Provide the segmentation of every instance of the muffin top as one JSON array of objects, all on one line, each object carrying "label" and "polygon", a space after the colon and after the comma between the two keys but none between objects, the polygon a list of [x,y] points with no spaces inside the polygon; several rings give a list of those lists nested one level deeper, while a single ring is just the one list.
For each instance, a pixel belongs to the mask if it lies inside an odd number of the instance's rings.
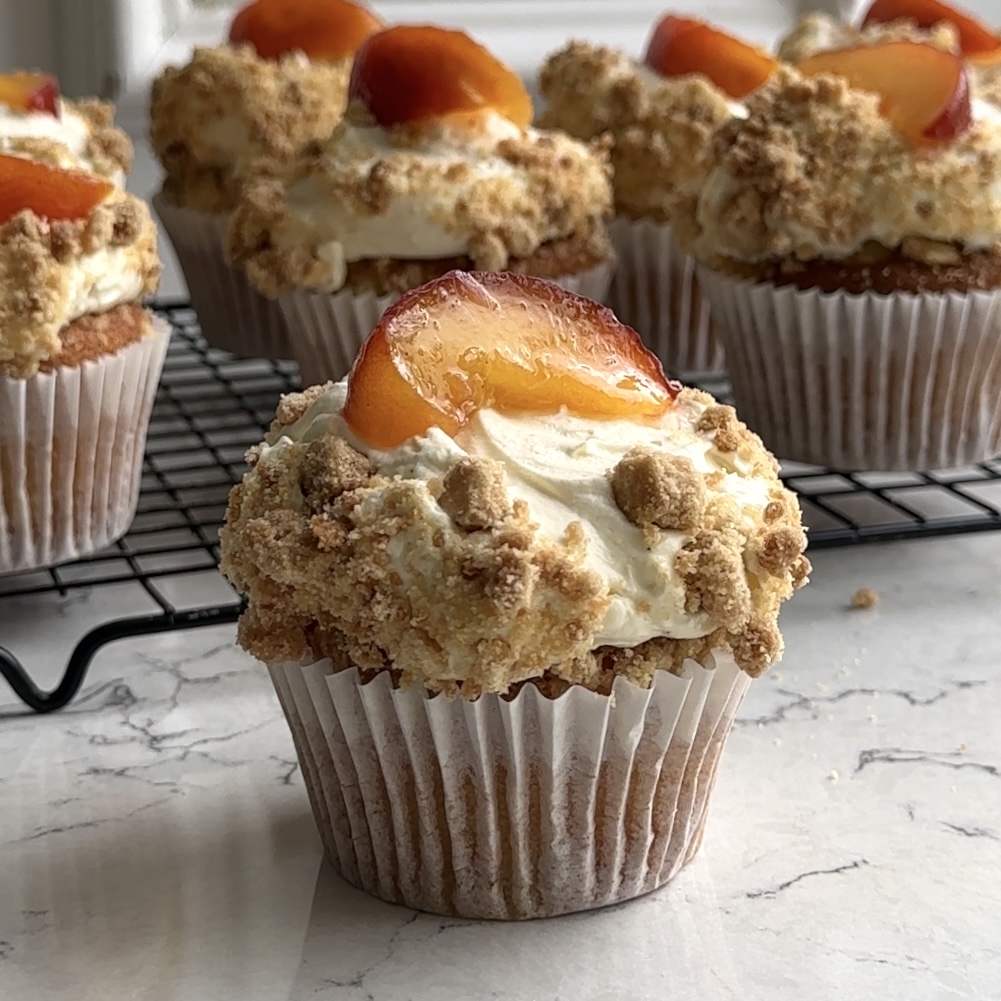
[{"label": "muffin top", "polygon": [[[382,319],[347,380],[284,398],[266,443],[250,452],[251,470],[233,492],[222,540],[224,571],[250,601],[239,630],[242,645],[266,662],[330,655],[338,666],[396,670],[403,681],[473,697],[483,692],[506,692],[527,679],[606,690],[617,673],[646,686],[657,669],[678,670],[689,657],[708,664],[711,651],[729,649],[744,670],[757,676],[782,652],[776,620],[781,603],[806,580],[805,540],[795,499],[779,484],[776,462],[732,412],[703,393],[667,383],[657,361],[609,311],[539,280],[521,276],[456,272],[404,296]],[[470,338],[480,346],[475,360],[464,348]],[[464,383],[464,365],[478,374]]]},{"label": "muffin top", "polygon": [[[708,263],[726,269],[727,262],[746,263],[846,258],[880,248],[898,249],[909,259],[937,264],[959,261],[964,253],[995,249],[1001,236],[1001,113],[990,104],[969,98],[957,57],[920,44],[897,42],[872,47],[873,60],[898,59],[900,46],[907,47],[901,80],[910,72],[953,74],[955,82],[940,90],[947,109],[929,126],[953,137],[934,140],[910,135],[910,125],[935,117],[936,110],[897,96],[852,88],[844,78],[824,75],[808,78],[784,68],[767,86],[747,100],[748,118],[726,124],[714,138],[714,167],[699,199],[694,252]],[[953,101],[946,92],[951,85],[960,96]]]},{"label": "muffin top", "polygon": [[406,26],[375,35],[359,52],[352,79],[353,101],[333,136],[307,150],[290,169],[262,173],[248,181],[230,226],[229,249],[232,262],[245,265],[249,278],[266,295],[274,297],[295,288],[331,292],[369,280],[380,294],[414,286],[404,262],[458,259],[455,265],[500,270],[564,241],[562,250],[592,264],[610,255],[603,222],[612,205],[606,149],[528,127],[532,105],[519,78],[465,35],[441,29]]},{"label": "muffin top", "polygon": [[94,99],[71,101],[60,97],[58,81],[48,74],[21,71],[0,76],[0,152],[36,159],[54,166],[84,169],[109,179],[118,186],[124,186],[125,176],[132,167],[133,148],[128,136],[113,125],[114,110],[111,104]]},{"label": "muffin top", "polygon": [[289,162],[310,141],[329,136],[344,111],[348,79],[354,51],[364,37],[381,26],[377,18],[361,6],[342,0],[326,0],[322,4],[283,0],[259,0],[236,14],[229,44],[195,50],[187,66],[167,68],[153,83],[150,110],[152,146],[166,173],[162,194],[174,203],[201,211],[223,213],[233,209],[244,172],[256,161]]},{"label": "muffin top", "polygon": [[[762,83],[775,66],[770,57],[702,23],[668,16],[656,27],[644,62],[612,48],[575,40],[547,59],[540,74],[540,90],[548,105],[539,122],[549,127],[559,128],[580,139],[592,139],[608,133],[613,139],[612,156],[616,212],[631,217],[670,222],[676,202],[697,192],[707,172],[711,136],[715,129],[743,110],[739,99],[712,80],[737,84],[730,89],[742,97],[744,75],[733,78],[727,70],[745,58]],[[689,38],[680,63],[670,47],[687,32],[711,33],[708,45],[694,49]],[[664,33],[665,25],[676,30],[663,47],[656,42]],[[718,57],[713,46],[715,38],[723,39]]]},{"label": "muffin top", "polygon": [[161,268],[156,251],[156,230],[145,204],[107,181],[79,171],[69,171],[14,156],[0,155],[0,296],[0,373],[23,379],[62,360],[63,343],[61,333],[68,323],[89,314],[102,314],[120,305],[132,303],[155,290]]}]

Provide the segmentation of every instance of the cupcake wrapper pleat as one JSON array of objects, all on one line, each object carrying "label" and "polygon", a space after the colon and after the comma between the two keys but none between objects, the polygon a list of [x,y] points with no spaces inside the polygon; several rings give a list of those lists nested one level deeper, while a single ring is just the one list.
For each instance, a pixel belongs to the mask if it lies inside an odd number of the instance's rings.
[{"label": "cupcake wrapper pleat", "polygon": [[[299,365],[304,386],[339,380],[348,372],[366,338],[388,307],[400,297],[396,294],[377,296],[373,292],[355,293],[346,289],[332,294],[318,294],[301,289],[283,296],[279,301],[291,336],[293,353]],[[557,279],[556,284],[600,302],[604,300],[612,279],[613,264],[603,263],[587,271]]]},{"label": "cupcake wrapper pleat", "polygon": [[202,212],[175,206],[158,194],[152,199],[155,210],[169,236],[185,280],[192,306],[197,315],[202,333],[209,345],[243,358],[290,359],[292,355],[286,324],[278,303],[263,296],[250,283],[242,269],[230,267],[225,260],[224,251],[229,220],[227,215]]},{"label": "cupcake wrapper pleat", "polygon": [[0,573],[26,570],[64,562],[98,551],[124,534],[133,520],[138,502],[146,434],[170,335],[170,326],[156,317],[154,333],[110,356],[22,379],[0,376]]},{"label": "cupcake wrapper pleat", "polygon": [[669,224],[646,220],[635,220],[619,217],[610,224],[609,230],[618,259],[618,264],[607,301],[620,320],[637,330],[646,344],[660,359],[669,375],[721,373],[725,366],[724,354],[711,325],[709,307],[700,290],[694,260],[680,248]]},{"label": "cupcake wrapper pleat", "polygon": [[987,460],[1001,452],[1001,292],[925,294],[828,293],[727,278],[705,269],[700,274],[725,344],[736,405],[743,420],[762,437],[766,446],[781,458],[847,470],[928,470]]},{"label": "cupcake wrapper pleat", "polygon": [[551,916],[625,901],[663,885],[693,857],[699,846],[720,755],[749,679],[728,656],[718,656],[713,670],[689,663],[682,678],[660,671],[650,690],[617,679],[611,698],[576,686],[558,699],[547,699],[529,684],[511,701],[491,694],[472,701],[427,696],[421,688],[394,689],[387,672],[362,685],[355,669],[333,673],[330,661],[271,666],[271,673],[292,732],[321,839],[334,864],[348,881],[383,899],[417,909],[468,918],[521,919]]}]

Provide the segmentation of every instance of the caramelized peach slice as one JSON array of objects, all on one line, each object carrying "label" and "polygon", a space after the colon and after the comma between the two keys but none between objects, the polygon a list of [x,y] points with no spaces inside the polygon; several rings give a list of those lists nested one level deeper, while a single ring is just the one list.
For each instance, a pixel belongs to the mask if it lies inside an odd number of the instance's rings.
[{"label": "caramelized peach slice", "polygon": [[915,23],[919,28],[927,30],[942,22],[948,22],[957,29],[961,50],[965,56],[976,61],[992,61],[1001,57],[1001,38],[993,31],[970,15],[939,0],[874,0],[864,17],[862,23],[863,27],[875,24],[882,24],[905,19]]},{"label": "caramelized peach slice", "polygon": [[20,157],[0,155],[0,223],[4,223],[22,210],[29,210],[41,217],[53,221],[83,219],[113,191],[113,185],[108,181],[85,172],[65,170]]},{"label": "caramelized peach slice", "polygon": [[361,101],[381,125],[388,126],[466,115],[490,108],[521,127],[529,125],[533,116],[532,102],[520,78],[510,69],[463,32],[428,26],[401,25],[372,36],[363,43],[356,56],[349,85],[349,99]]},{"label": "caramelized peach slice", "polygon": [[11,74],[0,75],[0,103],[20,111],[38,111],[48,113],[58,118],[60,89],[56,77],[46,74],[34,72],[16,72]]},{"label": "caramelized peach slice", "polygon": [[731,98],[740,99],[762,86],[777,68],[777,61],[759,50],[699,20],[667,14],[656,25],[649,41],[645,57],[645,64],[663,77],[674,77],[697,74],[704,76]]},{"label": "caramelized peach slice", "polygon": [[337,60],[352,56],[367,37],[381,30],[382,23],[377,16],[363,6],[343,0],[257,0],[238,12],[231,25],[229,38],[232,43],[250,43],[261,58],[274,59],[293,51],[301,51],[314,60]]},{"label": "caramelized peach slice", "polygon": [[657,417],[669,408],[680,387],[666,379],[659,361],[646,349],[634,331],[620,323],[608,309],[539,279],[506,273],[452,272],[402,296],[385,314],[364,345],[350,375],[344,417],[351,428],[371,447],[389,449],[436,426],[453,437],[478,409],[490,408],[509,413],[554,413],[565,407],[574,414],[598,419]]},{"label": "caramelized peach slice", "polygon": [[972,118],[969,83],[962,59],[957,55],[913,41],[896,41],[818,53],[797,64],[800,72],[807,76],[834,75],[846,78],[853,87],[875,93],[881,97],[881,112],[905,139],[916,145],[954,140],[970,126]]}]

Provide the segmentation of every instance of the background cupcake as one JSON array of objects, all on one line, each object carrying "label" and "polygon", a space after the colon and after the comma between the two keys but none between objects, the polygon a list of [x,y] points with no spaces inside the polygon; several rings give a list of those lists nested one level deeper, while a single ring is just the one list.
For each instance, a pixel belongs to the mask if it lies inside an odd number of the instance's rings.
[{"label": "background cupcake", "polygon": [[1001,451],[1001,334],[998,290],[1001,285],[1001,209],[997,181],[1001,173],[1001,115],[989,104],[970,98],[961,58],[933,47],[903,40],[815,56],[800,65],[804,74],[787,69],[748,102],[748,118],[725,126],[716,136],[714,168],[698,204],[699,236],[694,248],[706,266],[701,273],[726,347],[737,405],[749,423],[779,456],[844,469],[928,469],[983,460]]},{"label": "background cupcake", "polygon": [[20,71],[0,76],[0,152],[24,156],[59,166],[81,168],[108,179],[118,186],[124,186],[126,174],[131,170],[133,156],[132,143],[124,132],[114,126],[114,110],[111,104],[93,98],[74,101],[61,98],[58,81],[54,76],[37,72]]},{"label": "background cupcake", "polygon": [[221,539],[223,570],[250,601],[239,631],[241,644],[268,663],[291,727],[316,818],[330,857],[348,880],[385,899],[415,908],[474,918],[515,919],[555,915],[630,899],[668,881],[697,852],[720,753],[746,685],[781,654],[778,609],[809,572],[797,503],[777,480],[776,464],[727,406],[666,381],[658,362],[609,311],[545,282],[516,275],[455,272],[407,295],[387,311],[346,381],[286,398],[242,485],[234,489]]},{"label": "background cupcake", "polygon": [[136,509],[147,425],[170,331],[141,306],[141,299],[155,289],[160,268],[156,253],[156,231],[145,204],[105,180],[79,171],[66,171],[19,157],[0,155],[0,279],[3,291],[0,313],[0,574],[66,561],[102,548],[126,531]]},{"label": "background cupcake", "polygon": [[670,372],[720,371],[724,360],[712,330],[710,317],[696,280],[694,261],[677,245],[677,228],[690,213],[682,211],[697,195],[708,169],[711,134],[741,109],[738,100],[762,84],[775,69],[774,59],[701,22],[669,15],[657,24],[642,62],[614,49],[575,41],[545,61],[539,87],[548,106],[540,121],[584,140],[610,134],[616,218],[609,227],[619,262],[608,301],[619,317],[638,330]]},{"label": "background cupcake", "polygon": [[211,344],[242,356],[290,357],[288,339],[280,311],[248,285],[241,271],[228,268],[223,251],[228,220],[247,172],[259,161],[273,165],[291,161],[308,142],[331,134],[344,109],[348,75],[354,50],[367,35],[379,29],[380,21],[364,7],[342,0],[258,0],[241,10],[232,22],[229,44],[196,50],[188,66],[167,69],[153,84],[150,114],[152,146],[166,173],[162,190],[153,202],[174,246],[203,332]]},{"label": "background cupcake", "polygon": [[233,217],[229,248],[233,266],[243,266],[260,292],[280,301],[293,336],[293,347],[306,383],[342,377],[380,313],[400,294],[454,268],[509,270],[548,278],[600,300],[608,287],[613,258],[604,223],[612,203],[605,150],[531,128],[532,103],[519,78],[463,33],[431,27],[400,26],[373,36],[360,48],[351,77],[351,103],[341,125],[288,170],[250,182]]}]

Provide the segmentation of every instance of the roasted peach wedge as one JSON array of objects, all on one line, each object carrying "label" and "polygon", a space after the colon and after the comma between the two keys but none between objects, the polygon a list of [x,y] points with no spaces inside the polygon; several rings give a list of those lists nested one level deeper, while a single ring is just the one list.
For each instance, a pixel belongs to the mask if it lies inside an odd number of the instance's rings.
[{"label": "roasted peach wedge", "polygon": [[85,172],[60,169],[38,162],[15,156],[0,155],[0,224],[5,223],[20,211],[29,210],[40,217],[53,221],[79,220],[86,217],[115,189],[111,182]]},{"label": "roasted peach wedge", "polygon": [[344,417],[351,429],[372,448],[391,449],[435,426],[454,437],[479,409],[490,408],[507,413],[554,413],[563,408],[576,415],[600,419],[658,417],[671,407],[680,387],[666,378],[660,363],[632,329],[620,323],[608,309],[541,279],[507,273],[454,271],[402,296],[384,315],[364,345],[350,373]]},{"label": "roasted peach wedge", "polygon": [[383,24],[376,15],[363,6],[343,0],[257,0],[239,10],[231,24],[229,38],[232,43],[250,43],[262,59],[275,59],[294,51],[302,51],[313,60],[337,60],[352,56],[367,37],[381,30]]},{"label": "roasted peach wedge", "polygon": [[874,0],[862,20],[863,27],[876,24],[883,24],[905,19],[916,24],[918,28],[927,30],[942,22],[950,23],[956,28],[962,53],[972,62],[993,62],[1001,59],[1001,37],[971,15],[939,0]]},{"label": "roasted peach wedge", "polygon": [[796,68],[806,76],[831,75],[845,77],[853,87],[872,92],[881,97],[881,112],[910,144],[918,145],[952,141],[969,129],[972,118],[969,80],[961,56],[910,40],[883,43],[822,52],[801,61]]},{"label": "roasted peach wedge", "polygon": [[777,61],[761,51],[702,21],[669,14],[662,18],[655,27],[648,44],[644,60],[647,66],[663,77],[676,77],[697,74],[704,76],[731,98],[740,99],[762,86],[777,68]]},{"label": "roasted peach wedge", "polygon": [[60,118],[59,105],[60,90],[57,78],[51,75],[35,72],[17,72],[0,76],[0,103],[19,111],[35,111],[47,113]]},{"label": "roasted peach wedge", "polygon": [[389,126],[471,115],[490,109],[522,127],[529,125],[534,114],[531,99],[518,75],[463,32],[428,26],[400,25],[371,36],[360,46],[354,62],[349,87],[349,99],[359,101],[367,107],[379,124]]}]

